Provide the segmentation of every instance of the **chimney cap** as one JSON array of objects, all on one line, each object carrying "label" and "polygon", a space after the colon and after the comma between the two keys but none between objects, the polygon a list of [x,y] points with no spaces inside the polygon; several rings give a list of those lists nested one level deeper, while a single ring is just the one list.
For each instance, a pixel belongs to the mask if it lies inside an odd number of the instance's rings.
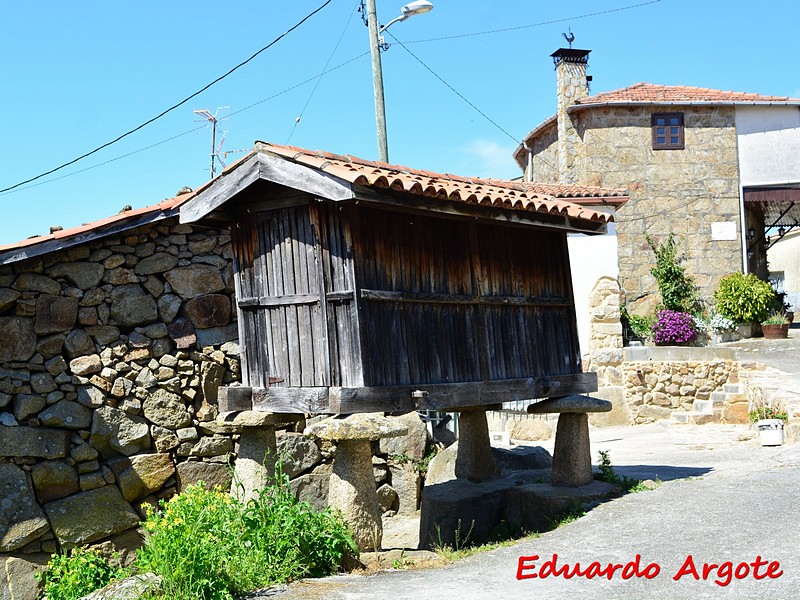
[{"label": "chimney cap", "polygon": [[568,48],[560,48],[550,55],[554,60],[554,64],[559,64],[560,62],[564,62],[582,64],[588,64],[588,56],[591,50],[587,50]]}]

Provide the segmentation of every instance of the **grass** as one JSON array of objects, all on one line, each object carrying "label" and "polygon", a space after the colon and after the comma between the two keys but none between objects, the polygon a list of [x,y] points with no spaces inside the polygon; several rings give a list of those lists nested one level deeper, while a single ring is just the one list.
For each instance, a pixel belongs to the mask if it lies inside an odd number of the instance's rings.
[{"label": "grass", "polygon": [[[639,480],[620,475],[616,473],[611,463],[609,451],[599,451],[600,458],[598,467],[601,473],[595,477],[596,479],[610,483],[616,487],[620,493],[636,493],[646,491],[651,491],[653,487]],[[655,480],[656,487],[661,484],[661,480]]]}]

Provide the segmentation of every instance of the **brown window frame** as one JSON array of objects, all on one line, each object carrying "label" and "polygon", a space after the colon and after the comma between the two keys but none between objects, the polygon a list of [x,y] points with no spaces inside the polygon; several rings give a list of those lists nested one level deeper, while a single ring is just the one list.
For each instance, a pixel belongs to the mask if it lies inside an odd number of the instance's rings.
[{"label": "brown window frame", "polygon": [[[684,123],[684,113],[680,112],[673,112],[669,113],[655,113],[651,115],[652,145],[653,150],[676,150],[685,148]],[[676,118],[679,120],[678,125],[670,124],[670,120]],[[657,123],[657,119],[665,119],[664,125]],[[675,136],[669,129],[674,127],[677,128]],[[658,128],[662,128],[665,130],[662,135],[658,133]],[[678,142],[673,142],[669,141],[674,137],[678,137]],[[658,143],[658,138],[664,138],[664,143]]]}]

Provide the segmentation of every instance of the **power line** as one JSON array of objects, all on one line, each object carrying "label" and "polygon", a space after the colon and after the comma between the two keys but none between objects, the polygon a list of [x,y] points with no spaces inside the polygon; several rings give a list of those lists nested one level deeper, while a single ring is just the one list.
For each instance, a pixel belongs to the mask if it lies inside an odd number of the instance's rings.
[{"label": "power line", "polygon": [[[288,145],[293,135],[312,99],[320,83],[321,83],[322,76],[320,74],[302,109],[297,117],[290,133],[284,145]],[[356,4],[350,14],[343,30],[333,50],[327,60],[323,68],[323,74],[325,73],[329,65],[340,45],[356,11],[360,4],[361,0],[357,0]]]},{"label": "power line", "polygon": [[136,127],[120,135],[114,139],[55,168],[6,188],[0,189],[0,193],[6,192],[56,172],[98,152],[103,149],[112,145],[159,119],[194,98],[248,63],[299,27],[329,4],[333,0],[326,0],[324,3],[271,42],[225,73],[192,94]]},{"label": "power line", "polygon": [[576,16],[557,19],[531,24],[493,30],[433,38],[418,40],[408,41],[407,44],[425,43],[429,42],[442,41],[501,33],[544,26],[580,19],[588,18],[637,8],[661,2],[663,0],[650,0],[650,1],[628,6],[580,15]]},{"label": "power line", "polygon": [[[22,187],[15,186],[15,188],[0,192],[0,196],[23,191],[88,171],[131,156],[169,142],[205,128],[206,124],[155,143],[80,170]],[[246,111],[305,85],[354,62],[370,54],[369,50],[358,55],[338,65],[263,99],[232,112],[228,116],[232,116]]]},{"label": "power line", "polygon": [[493,125],[507,136],[517,143],[520,143],[516,138],[503,128],[496,122],[447,82],[408,48],[389,31],[384,31],[407,52],[427,70],[443,84],[466,103]]},{"label": "power line", "polygon": [[[386,31],[394,40],[427,70],[443,84],[483,117],[489,122],[513,141],[518,144],[523,144],[521,142],[474,104],[447,82],[410,50],[390,32]],[[570,178],[568,175],[559,170],[559,168],[551,163],[543,157],[539,155],[534,156],[562,177]],[[589,189],[584,186],[577,184],[570,184],[585,189]]]}]

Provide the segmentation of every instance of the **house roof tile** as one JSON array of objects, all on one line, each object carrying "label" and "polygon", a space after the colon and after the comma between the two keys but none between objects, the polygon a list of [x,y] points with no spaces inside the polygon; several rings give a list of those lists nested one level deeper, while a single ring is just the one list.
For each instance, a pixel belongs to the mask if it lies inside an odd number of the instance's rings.
[{"label": "house roof tile", "polygon": [[[517,210],[529,210],[603,222],[614,220],[609,214],[580,206],[581,202],[591,199],[595,204],[601,199],[616,205],[627,200],[625,191],[592,187],[539,184],[526,182],[464,177],[421,170],[353,157],[261,142],[258,149],[325,172],[357,185],[403,191],[409,193],[475,204],[481,204]],[[124,211],[106,218],[12,243],[0,245],[0,264],[20,260],[80,243],[93,234],[108,235],[112,227],[114,232],[142,224],[143,220],[151,221],[175,216],[182,205],[210,186],[218,179],[234,171],[258,153],[254,150],[229,166],[216,178],[205,183],[190,193],[181,194],[146,207]]]},{"label": "house roof tile", "polygon": [[606,199],[611,204],[618,204],[627,200],[627,194],[624,190],[572,185],[546,184],[485,178],[473,178],[433,172],[321,151],[312,151],[290,146],[282,146],[261,142],[258,147],[262,151],[289,159],[296,163],[312,167],[356,185],[384,189],[391,189],[413,194],[472,204],[490,205],[501,208],[559,214],[573,218],[604,222],[614,220],[610,214],[580,206],[581,201],[590,200],[596,204]]},{"label": "house roof tile", "polygon": [[695,103],[726,104],[775,104],[800,105],[800,98],[794,98],[783,96],[773,96],[750,93],[718,90],[706,88],[687,86],[674,86],[660,85],[642,82],[620,89],[601,93],[578,100],[576,104],[580,106],[615,103],[643,103],[652,104]]}]

